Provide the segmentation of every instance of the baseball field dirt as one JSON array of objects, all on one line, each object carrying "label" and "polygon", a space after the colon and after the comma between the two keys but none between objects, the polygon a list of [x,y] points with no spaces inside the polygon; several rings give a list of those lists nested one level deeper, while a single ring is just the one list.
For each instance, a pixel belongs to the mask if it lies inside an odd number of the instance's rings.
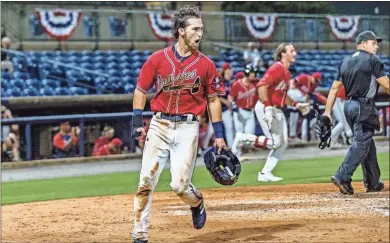
[{"label": "baseball field dirt", "polygon": [[[154,192],[149,243],[208,243],[302,242],[389,242],[389,181],[385,181],[385,189],[381,192],[365,193],[361,182],[354,183],[355,195],[350,196],[340,195],[332,183],[314,184],[243,187],[201,190],[205,198],[208,219],[203,230],[193,230],[190,209],[172,192]],[[131,242],[129,234],[132,229],[133,209],[133,195],[120,195],[116,196],[96,197],[28,203],[2,206],[2,242]]]}]

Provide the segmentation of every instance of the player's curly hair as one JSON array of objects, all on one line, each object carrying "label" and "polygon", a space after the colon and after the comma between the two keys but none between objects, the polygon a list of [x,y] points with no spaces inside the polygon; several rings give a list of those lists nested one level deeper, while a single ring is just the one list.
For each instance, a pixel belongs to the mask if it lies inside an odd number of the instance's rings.
[{"label": "player's curly hair", "polygon": [[274,56],[274,60],[276,61],[280,61],[282,58],[282,53],[285,53],[287,51],[286,48],[289,45],[293,45],[290,43],[281,43],[276,49]]},{"label": "player's curly hair", "polygon": [[178,39],[179,35],[178,29],[181,28],[185,28],[186,26],[186,20],[190,18],[201,18],[201,14],[199,10],[199,7],[188,6],[184,6],[175,12],[172,19],[172,29],[171,31],[175,39]]}]

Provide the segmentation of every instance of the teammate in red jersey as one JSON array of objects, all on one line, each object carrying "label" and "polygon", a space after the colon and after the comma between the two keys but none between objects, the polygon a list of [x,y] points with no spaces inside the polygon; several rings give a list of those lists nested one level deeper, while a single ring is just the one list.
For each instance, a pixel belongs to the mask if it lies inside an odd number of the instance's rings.
[{"label": "teammate in red jersey", "polygon": [[237,108],[233,111],[233,116],[235,131],[237,134],[238,132],[242,133],[255,134],[255,121],[254,108],[258,99],[258,96],[255,82],[257,73],[257,69],[248,64],[245,69],[245,75],[243,78],[236,80],[233,84],[228,97],[229,101],[236,104]]},{"label": "teammate in red jersey", "polygon": [[[315,72],[311,75],[303,73],[299,75],[290,81],[290,87],[287,94],[294,100],[304,102],[317,102],[321,104],[326,104],[326,97],[320,93],[315,91],[323,75],[319,72]],[[294,108],[289,107],[293,110],[290,112],[289,123],[289,136],[291,139],[295,139],[298,141],[301,141],[296,138],[297,132],[297,126],[299,118],[299,112]],[[303,117],[301,129],[302,133],[301,139],[308,142],[308,136],[309,132],[307,123],[310,122],[309,127],[313,128],[315,124],[314,113],[311,117],[311,115]]]},{"label": "teammate in red jersey", "polygon": [[288,141],[287,124],[282,108],[287,105],[291,105],[299,110],[304,114],[310,112],[309,103],[302,103],[294,101],[287,95],[291,74],[288,69],[295,60],[296,52],[292,44],[288,43],[282,43],[277,47],[275,57],[276,62],[270,66],[263,77],[257,85],[260,99],[255,106],[255,112],[264,134],[264,136],[258,136],[250,134],[237,133],[232,148],[232,153],[240,154],[241,147],[245,144],[257,148],[262,148],[271,150],[264,167],[258,175],[258,181],[278,181],[283,179],[273,175],[272,171],[282,156],[283,151],[286,149]]},{"label": "teammate in red jersey", "polygon": [[157,92],[151,103],[151,110],[155,113],[151,121],[144,149],[138,189],[134,199],[134,228],[132,235],[135,243],[143,243],[148,241],[148,224],[153,192],[166,161],[170,160],[171,181],[170,185],[173,190],[183,201],[189,205],[192,212],[193,225],[195,229],[201,229],[206,221],[206,213],[202,194],[194,187],[191,181],[197,155],[198,137],[199,132],[198,115],[202,115],[207,109],[214,129],[216,147],[220,150],[226,146],[223,135],[221,104],[219,96],[225,95],[223,80],[212,61],[198,50],[199,44],[202,38],[204,29],[200,13],[197,8],[187,6],[180,9],[174,14],[172,19],[173,25],[172,30],[174,37],[178,40],[176,44],[153,53],[143,66],[140,72],[133,102],[134,116],[134,137],[139,138],[146,135],[142,125],[142,111],[145,105],[147,92],[155,85]]}]

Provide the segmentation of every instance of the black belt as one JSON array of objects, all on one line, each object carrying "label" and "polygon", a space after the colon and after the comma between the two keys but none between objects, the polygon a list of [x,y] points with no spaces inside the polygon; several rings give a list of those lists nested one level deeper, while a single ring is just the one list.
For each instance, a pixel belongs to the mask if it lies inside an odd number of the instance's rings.
[{"label": "black belt", "polygon": [[155,112],[154,114],[159,118],[168,120],[174,122],[183,122],[188,120],[189,116],[192,116],[192,119],[189,121],[198,121],[198,117],[196,115],[190,114],[178,115],[180,114],[167,114],[160,112]]},{"label": "black belt", "polygon": [[348,97],[348,100],[361,101],[369,103],[373,102],[375,101],[371,98],[365,97],[355,96],[352,96]]},{"label": "black belt", "polygon": [[240,108],[246,111],[252,111],[252,109],[242,108]]}]

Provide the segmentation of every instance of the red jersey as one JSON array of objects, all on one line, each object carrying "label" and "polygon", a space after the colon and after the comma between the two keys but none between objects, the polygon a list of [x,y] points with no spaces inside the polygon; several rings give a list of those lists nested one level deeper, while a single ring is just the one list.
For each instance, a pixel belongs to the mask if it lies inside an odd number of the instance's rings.
[{"label": "red jersey", "polygon": [[96,140],[96,141],[94,145],[93,152],[93,154],[97,153],[98,149],[102,146],[108,144],[110,142],[109,139],[103,136],[102,136],[100,137]]},{"label": "red jersey", "polygon": [[296,82],[296,87],[302,92],[306,95],[306,94],[313,93],[316,88],[318,85],[317,81],[315,84],[313,84],[311,83],[312,77],[311,75],[305,74],[301,74],[294,79],[298,82]]},{"label": "red jersey", "polygon": [[70,134],[61,134],[59,131],[53,138],[53,145],[59,149],[64,150],[65,146],[65,144],[71,137],[72,142],[71,142],[73,146],[76,146],[78,141],[77,137],[74,136],[69,133]]},{"label": "red jersey", "polygon": [[346,100],[347,99],[346,95],[346,91],[345,90],[344,85],[342,85],[337,94],[337,97],[343,100]]},{"label": "red jersey", "polygon": [[289,81],[291,78],[291,73],[283,65],[280,61],[278,61],[271,65],[267,70],[262,79],[258,82],[256,86],[259,87],[264,85],[268,85],[268,94],[269,102],[274,106],[278,106],[282,107],[286,105],[286,97],[289,86]]},{"label": "red jersey", "polygon": [[137,89],[145,94],[154,86],[156,87],[156,95],[151,101],[151,110],[155,112],[161,112],[169,114],[183,114],[190,113],[196,115],[201,115],[206,111],[207,97],[220,96],[225,95],[224,84],[223,80],[213,62],[206,56],[200,52],[196,51],[184,61],[180,62],[175,55],[172,45],[162,50],[153,53],[144,64],[140,72],[137,84]]},{"label": "red jersey", "polygon": [[229,95],[234,98],[235,102],[239,108],[250,109],[254,108],[258,99],[256,85],[252,83],[251,82],[249,86],[245,86],[243,82],[243,79],[240,79],[233,83],[233,84],[230,90],[230,91]]},{"label": "red jersey", "polygon": [[107,144],[102,146],[101,146],[94,155],[96,156],[100,156],[109,155],[111,154]]}]

